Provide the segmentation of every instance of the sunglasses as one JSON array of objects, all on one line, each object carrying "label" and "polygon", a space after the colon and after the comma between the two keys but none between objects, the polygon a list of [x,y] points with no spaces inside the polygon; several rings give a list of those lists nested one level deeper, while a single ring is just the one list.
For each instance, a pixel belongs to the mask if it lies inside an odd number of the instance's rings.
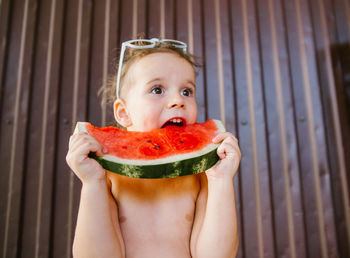
[{"label": "sunglasses", "polygon": [[178,48],[182,49],[185,54],[187,51],[187,44],[178,40],[166,39],[161,40],[156,38],[151,38],[153,39],[139,39],[126,41],[122,43],[122,44],[119,63],[118,69],[118,73],[116,79],[116,92],[117,100],[119,97],[119,88],[122,64],[123,64],[124,56],[126,48],[127,47],[135,49],[139,49],[154,48],[159,44],[168,45],[172,47]]}]

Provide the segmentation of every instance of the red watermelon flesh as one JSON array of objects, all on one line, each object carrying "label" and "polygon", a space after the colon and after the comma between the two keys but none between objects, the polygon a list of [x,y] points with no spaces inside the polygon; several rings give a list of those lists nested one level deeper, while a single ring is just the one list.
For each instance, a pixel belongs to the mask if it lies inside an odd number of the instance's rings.
[{"label": "red watermelon flesh", "polygon": [[161,129],[157,129],[147,132],[138,132],[122,130],[115,127],[106,127],[102,128],[96,127],[88,123],[86,125],[87,132],[91,135],[95,137],[97,141],[107,148],[109,155],[114,155],[124,159],[143,159],[147,160],[163,158],[171,156],[175,154],[183,154],[199,150],[212,143],[212,139],[217,135],[217,125],[214,120],[209,120],[205,123],[197,123],[192,125],[180,126],[171,125]]}]

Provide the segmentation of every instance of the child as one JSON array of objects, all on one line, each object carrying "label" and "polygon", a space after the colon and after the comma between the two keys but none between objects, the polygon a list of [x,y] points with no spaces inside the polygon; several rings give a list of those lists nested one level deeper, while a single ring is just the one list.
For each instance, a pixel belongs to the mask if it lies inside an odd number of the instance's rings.
[{"label": "child", "polygon": [[[216,143],[221,142],[217,152],[220,159],[214,167],[200,174],[168,179],[136,179],[105,171],[95,160],[88,158],[88,152],[94,152],[99,156],[108,153],[94,138],[84,133],[74,134],[70,139],[67,163],[82,182],[81,198],[73,248],[74,257],[174,257],[178,258],[187,257],[235,257],[238,249],[238,237],[233,178],[237,171],[241,156],[237,140],[230,132],[218,134],[212,141]],[[129,131],[146,131],[162,127],[173,118],[178,119],[184,124],[196,123],[197,112],[194,64],[193,60],[186,52],[186,44],[180,41],[151,39],[123,42],[118,73],[116,80],[118,98],[114,103],[114,113],[117,122]]]}]

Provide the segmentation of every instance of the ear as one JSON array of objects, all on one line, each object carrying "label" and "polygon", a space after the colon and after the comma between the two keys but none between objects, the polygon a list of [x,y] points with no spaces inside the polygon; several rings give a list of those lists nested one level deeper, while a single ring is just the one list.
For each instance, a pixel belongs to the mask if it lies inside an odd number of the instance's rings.
[{"label": "ear", "polygon": [[132,122],[128,111],[125,102],[121,99],[117,99],[114,103],[113,108],[114,106],[114,115],[117,122],[121,125],[126,128],[132,125]]}]

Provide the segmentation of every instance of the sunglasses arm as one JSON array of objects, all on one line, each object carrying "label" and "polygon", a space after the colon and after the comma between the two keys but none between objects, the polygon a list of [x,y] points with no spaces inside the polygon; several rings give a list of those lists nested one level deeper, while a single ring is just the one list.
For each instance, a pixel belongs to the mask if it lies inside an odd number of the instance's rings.
[{"label": "sunglasses arm", "polygon": [[123,42],[122,47],[122,49],[121,50],[119,62],[118,69],[118,73],[116,79],[116,94],[118,100],[119,97],[119,90],[120,82],[121,70],[125,52],[126,45]]}]

